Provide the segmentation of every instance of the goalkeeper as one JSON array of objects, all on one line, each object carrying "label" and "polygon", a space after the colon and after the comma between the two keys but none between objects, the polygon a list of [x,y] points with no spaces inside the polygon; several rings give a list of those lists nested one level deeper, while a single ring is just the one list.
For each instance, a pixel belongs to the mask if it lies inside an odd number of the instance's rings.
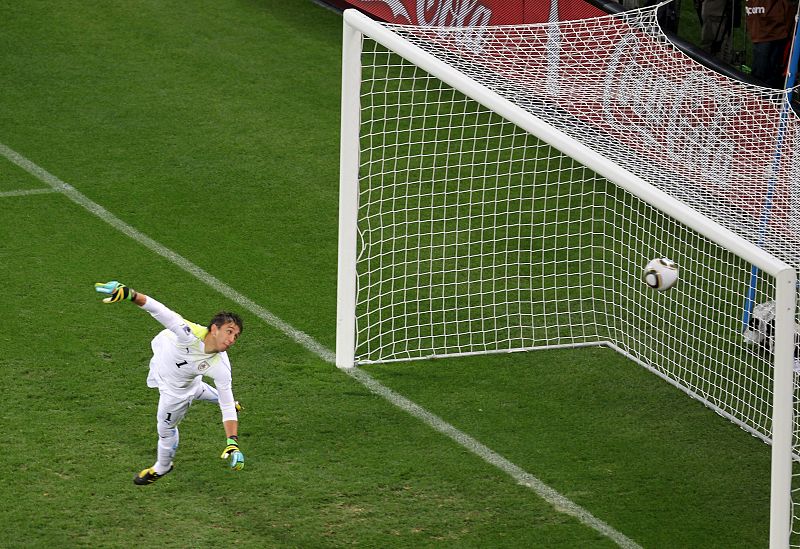
[{"label": "goalkeeper", "polygon": [[[148,312],[165,327],[150,343],[153,351],[147,383],[149,387],[159,389],[160,395],[157,413],[157,429],[159,437],[157,448],[157,459],[154,465],[141,471],[133,478],[136,485],[150,485],[173,469],[173,461],[179,442],[178,425],[194,400],[204,400],[218,403],[222,413],[222,421],[227,439],[221,458],[228,459],[231,469],[240,470],[244,465],[244,456],[238,447],[238,403],[233,398],[231,368],[226,350],[236,342],[242,330],[242,320],[237,314],[223,311],[214,316],[207,327],[189,322],[156,300],[115,281],[94,284],[96,291],[107,296],[103,303],[114,303],[129,300]],[[202,381],[204,375],[214,380],[214,388]]]}]

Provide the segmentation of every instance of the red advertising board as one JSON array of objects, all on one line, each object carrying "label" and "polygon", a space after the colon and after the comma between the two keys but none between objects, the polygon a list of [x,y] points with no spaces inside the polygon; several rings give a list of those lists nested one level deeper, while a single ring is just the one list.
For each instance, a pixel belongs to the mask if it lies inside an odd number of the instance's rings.
[{"label": "red advertising board", "polygon": [[[558,12],[558,20],[562,21],[582,19],[607,15],[607,13],[583,0],[555,0]],[[551,2],[548,0],[527,0],[523,2],[524,4],[523,23],[538,23],[550,21]],[[502,4],[502,0],[497,1]]]},{"label": "red advertising board", "polygon": [[354,7],[378,19],[392,23],[428,26],[457,26],[504,25],[547,22],[551,16],[551,8],[556,7],[559,21],[572,20],[599,16],[607,14],[583,0],[553,0],[553,6],[550,0],[333,0],[333,4],[341,8]]}]

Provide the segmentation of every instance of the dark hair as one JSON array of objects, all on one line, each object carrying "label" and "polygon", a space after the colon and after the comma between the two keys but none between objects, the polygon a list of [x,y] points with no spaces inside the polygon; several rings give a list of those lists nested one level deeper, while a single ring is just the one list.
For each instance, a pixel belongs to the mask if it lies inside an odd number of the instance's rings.
[{"label": "dark hair", "polygon": [[243,323],[241,317],[237,314],[232,312],[223,311],[219,312],[212,318],[207,327],[210,331],[212,325],[216,325],[220,329],[225,323],[233,323],[240,328],[240,335],[243,330]]}]

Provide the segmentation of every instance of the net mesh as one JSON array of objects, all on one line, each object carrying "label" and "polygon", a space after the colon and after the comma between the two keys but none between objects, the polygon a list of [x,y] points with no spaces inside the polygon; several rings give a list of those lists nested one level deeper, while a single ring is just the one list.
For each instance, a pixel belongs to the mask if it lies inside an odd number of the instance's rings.
[{"label": "net mesh", "polygon": [[[756,87],[727,78],[699,65],[673,46],[657,25],[655,8],[604,17],[552,24],[510,27],[448,28],[392,26],[394,32],[633,173],[681,200],[794,266],[800,256],[800,188],[800,121],[791,110],[780,131],[783,92]],[[774,187],[773,209],[767,232],[762,231],[762,210],[769,187]],[[776,149],[783,153],[776,160]]]},{"label": "net mesh", "polygon": [[[365,36],[362,57],[356,325],[356,363],[363,363],[607,343],[765,441],[771,438],[772,356],[742,337],[742,315],[752,266],[740,257],[670,217]],[[797,116],[783,111],[780,93],[727,79],[696,63],[672,46],[658,28],[654,8],[594,19],[517,27],[440,28],[387,25],[392,31],[606,158],[790,264],[799,264],[798,188],[800,184],[800,141]],[[642,267],[656,256],[676,259],[682,272],[677,287],[667,292],[654,292],[641,281]],[[775,299],[775,280],[762,273],[755,289],[756,304]],[[800,454],[796,426],[793,453]]]}]

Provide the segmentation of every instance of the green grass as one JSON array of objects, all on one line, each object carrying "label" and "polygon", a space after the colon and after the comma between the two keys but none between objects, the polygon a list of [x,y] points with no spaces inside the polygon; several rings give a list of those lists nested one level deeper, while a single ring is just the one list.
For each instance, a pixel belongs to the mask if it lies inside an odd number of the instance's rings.
[{"label": "green grass", "polygon": [[[526,487],[386,401],[245,310],[245,333],[231,352],[236,397],[246,405],[239,431],[248,466],[240,474],[227,471],[219,457],[224,441],[218,409],[198,402],[181,425],[181,444],[174,473],[149,488],[134,487],[131,477],[154,460],[156,393],[145,386],[150,340],[161,326],[131,305],[102,306],[92,290],[93,282],[116,278],[152,295],[192,320],[204,321],[219,308],[242,308],[58,193],[0,198],[0,259],[4,267],[0,298],[6,328],[0,332],[0,366],[6,386],[2,416],[7,432],[0,477],[7,503],[0,508],[0,545],[7,547],[397,547],[612,547],[608,539],[548,505]],[[308,1],[235,0],[183,2],[147,0],[91,2],[2,2],[0,141],[66,182],[132,226],[185,257],[330,349],[334,346],[341,17]],[[610,350],[592,349],[507,355],[369,367],[375,377],[504,456],[645,547],[755,547],[767,542],[769,448]],[[46,187],[41,181],[0,159],[0,192]]]}]

